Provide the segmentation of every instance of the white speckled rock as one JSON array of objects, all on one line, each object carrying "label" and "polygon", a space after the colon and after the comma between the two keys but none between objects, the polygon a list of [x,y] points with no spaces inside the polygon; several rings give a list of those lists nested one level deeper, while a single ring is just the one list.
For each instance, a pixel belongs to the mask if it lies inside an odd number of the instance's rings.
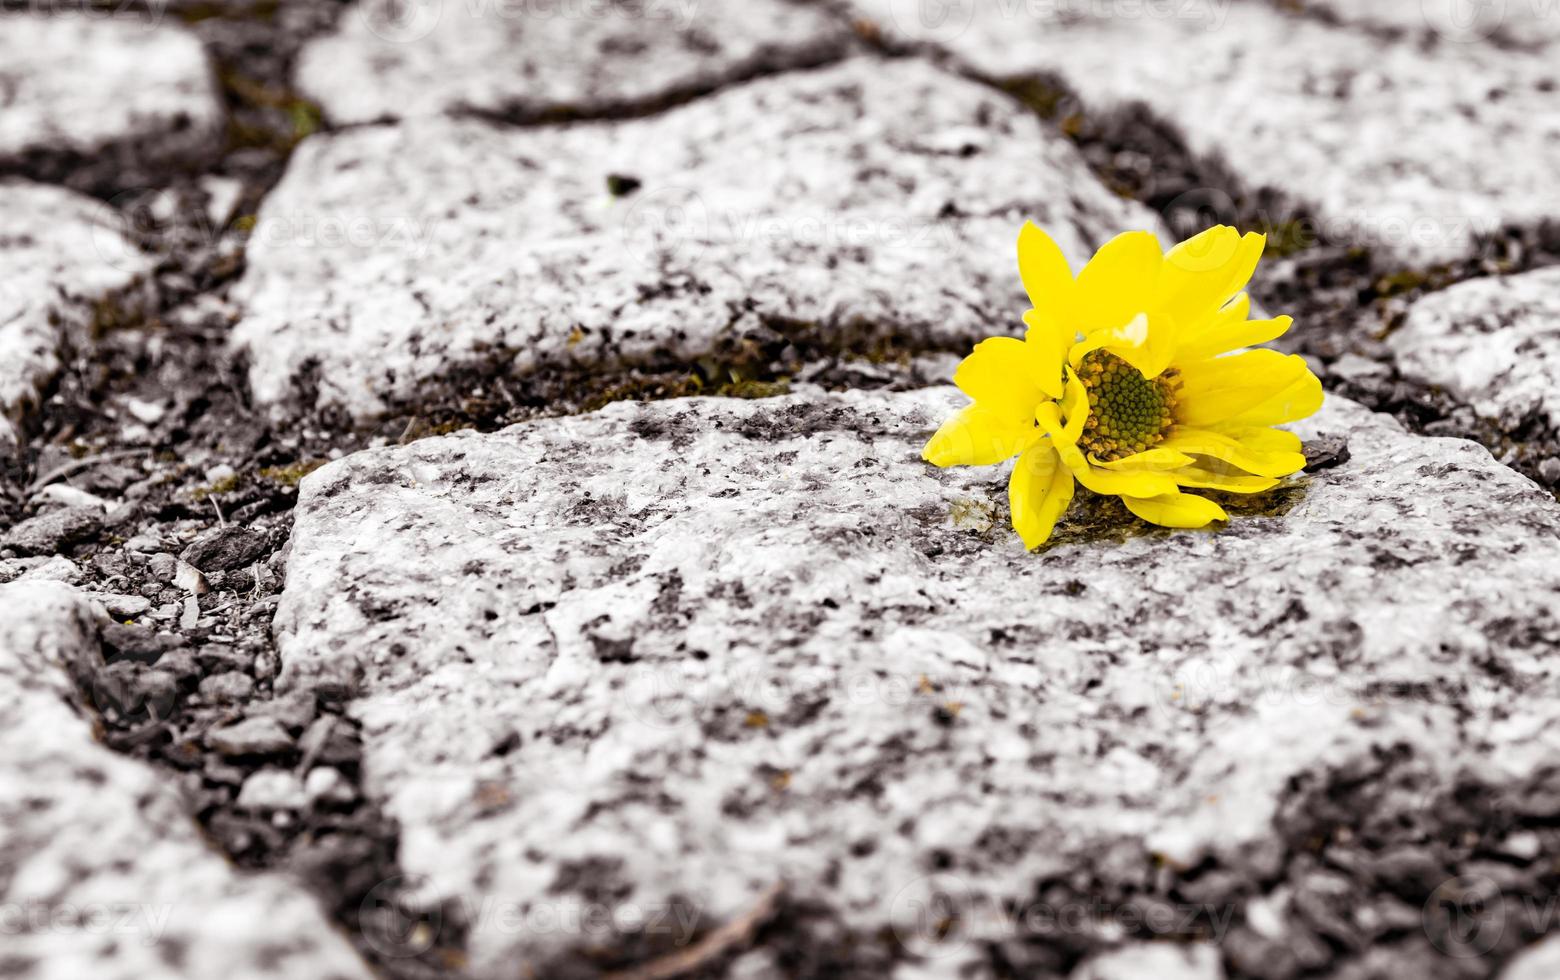
[{"label": "white speckled rock", "polygon": [[[1347,0],[1309,0],[1309,4],[1349,23],[1379,26],[1403,31],[1417,38],[1429,38],[1433,43],[1470,44],[1494,44],[1532,47],[1560,39],[1560,6],[1549,0],[1373,0],[1369,3],[1352,3]],[[1285,0],[1275,0],[1280,6]]]},{"label": "white speckled rock", "polygon": [[306,45],[297,68],[298,87],[319,101],[333,120],[349,123],[475,110],[519,118],[611,114],[653,105],[764,72],[811,65],[841,54],[849,29],[818,6],[782,0],[666,0],[629,4],[571,0],[366,0],[344,16],[336,32]]},{"label": "white speckled rock", "polygon": [[0,269],[0,431],[0,453],[16,441],[15,426],[59,369],[60,344],[91,323],[93,303],[124,291],[153,264],[121,235],[119,219],[111,209],[84,196],[58,188],[17,181],[0,182]]},{"label": "white speckled rock", "polygon": [[371,975],[348,943],[327,924],[317,903],[296,886],[279,877],[241,873],[211,851],[164,776],[95,742],[89,722],[68,704],[75,697],[67,665],[98,659],[97,623],[89,605],[67,586],[51,583],[0,585],[0,758],[0,975],[17,980],[73,980],[87,976],[119,980],[223,977],[262,978],[367,978]]},{"label": "white speckled rock", "polygon": [[185,29],[145,14],[114,16],[101,12],[90,14],[0,14],[0,162],[45,151],[92,155],[111,147],[139,162],[154,164],[185,162],[214,150],[220,142],[222,111],[206,55],[197,38]]},{"label": "white speckled rock", "polygon": [[1512,430],[1531,414],[1538,414],[1551,428],[1560,429],[1560,268],[1515,275],[1471,280],[1425,296],[1414,304],[1401,326],[1387,340],[1404,376],[1442,387],[1481,414]]},{"label": "white speckled rock", "polygon": [[[305,390],[362,416],[429,394],[428,385],[464,365],[496,363],[518,373],[562,366],[594,371],[643,362],[682,365],[709,354],[748,352],[753,337],[903,338],[950,345],[1018,326],[1024,301],[1013,258],[1017,230],[1026,216],[1044,225],[1077,262],[1119,230],[1160,227],[1153,214],[1104,190],[1064,138],[1045,134],[1032,114],[999,93],[916,62],[861,61],[754,82],[647,120],[518,131],[471,121],[429,120],[306,140],[263,207],[237,297],[247,310],[234,335],[252,357],[251,383],[259,401],[276,403]],[[640,182],[634,192],[614,198],[608,187],[610,175]]]},{"label": "white speckled rock", "polygon": [[1514,958],[1500,974],[1500,980],[1551,980],[1560,974],[1560,938],[1550,937],[1537,942]]},{"label": "white speckled rock", "polygon": [[1140,943],[1094,958],[1071,973],[1070,980],[1224,980],[1225,974],[1216,948],[1206,944]]},{"label": "white speckled rock", "polygon": [[1445,261],[1472,253],[1478,234],[1560,216],[1551,176],[1560,166],[1560,116],[1553,110],[1560,77],[1553,51],[1515,51],[1484,44],[1422,43],[1418,34],[1391,41],[1361,27],[1329,25],[1317,17],[1290,16],[1265,3],[1198,0],[1183,3],[1122,5],[1114,18],[1091,13],[1117,5],[973,0],[948,6],[948,17],[924,16],[902,0],[855,0],[858,7],[894,34],[947,46],[982,75],[1004,78],[1057,72],[1095,112],[1139,101],[1182,130],[1192,150],[1225,159],[1250,186],[1270,185],[1316,208],[1324,232],[1408,262]]},{"label": "white speckled rock", "polygon": [[[776,882],[870,937],[891,926],[908,942],[926,941],[932,893],[953,894],[966,912],[1028,899],[1037,879],[1111,862],[1144,868],[1152,851],[1179,865],[1215,854],[1226,873],[1267,874],[1274,811],[1296,777],[1343,768],[1377,745],[1407,746],[1433,772],[1455,764],[1460,748],[1452,705],[1370,694],[1373,683],[1460,676],[1496,653],[1523,678],[1543,673],[1553,636],[1523,624],[1546,623],[1560,582],[1560,505],[1470,442],[1408,436],[1393,421],[1336,398],[1301,433],[1346,437],[1351,460],[1303,478],[1261,506],[1284,515],[1238,517],[1222,532],[1101,533],[1099,508],[1074,514],[1046,552],[1028,555],[1007,528],[1003,468],[936,470],[918,460],[920,444],[962,397],[946,388],[908,393],[801,394],[756,403],[710,399],[614,405],[600,412],[352,455],[304,480],[277,627],[285,688],[355,690],[370,791],[402,825],[401,866],[428,879],[429,893],[517,915],[473,920],[469,947],[476,976],[510,976],[603,938],[563,926],[541,931],[515,925],[595,903],[655,910],[690,905],[710,924],[741,916]],[[964,938],[1003,924],[966,914]]]}]

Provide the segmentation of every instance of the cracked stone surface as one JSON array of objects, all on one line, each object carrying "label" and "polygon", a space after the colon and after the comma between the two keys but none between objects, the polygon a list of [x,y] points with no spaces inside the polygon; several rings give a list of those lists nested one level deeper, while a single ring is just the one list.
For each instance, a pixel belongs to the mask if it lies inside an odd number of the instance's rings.
[{"label": "cracked stone surface", "polygon": [[1140,101],[1181,130],[1193,151],[1224,159],[1250,187],[1271,186],[1316,209],[1321,228],[1331,239],[1368,246],[1400,262],[1420,264],[1453,260],[1475,252],[1480,235],[1498,232],[1504,223],[1528,225],[1560,214],[1549,176],[1560,163],[1560,120],[1553,111],[1555,86],[1560,83],[1553,49],[1513,50],[1482,43],[1423,43],[1412,35],[1393,41],[1358,26],[1334,26],[1314,17],[1292,16],[1260,2],[1134,5],[1137,15],[1101,16],[1095,7],[983,0],[957,5],[947,17],[927,17],[900,0],[857,0],[856,6],[893,36],[946,47],[981,75],[1003,79],[1055,73],[1083,99],[1086,111],[1100,112]]},{"label": "cracked stone surface", "polygon": [[1160,227],[1153,214],[1104,190],[1063,137],[1044,132],[1032,114],[1000,94],[918,62],[863,60],[746,84],[648,120],[517,131],[474,121],[426,120],[307,140],[263,208],[236,297],[246,310],[234,339],[251,357],[250,383],[262,404],[310,398],[366,417],[429,393],[429,386],[462,366],[498,364],[516,376],[559,367],[605,372],[627,364],[683,364],[708,355],[740,358],[789,341],[897,338],[914,346],[959,345],[996,331],[1016,331],[1023,300],[1013,260],[1015,229],[1028,217],[1044,225],[1077,263],[1120,230]]},{"label": "cracked stone surface", "polygon": [[14,447],[24,414],[36,405],[44,388],[60,369],[60,345],[67,340],[81,337],[92,322],[94,303],[122,294],[153,266],[123,235],[121,219],[108,207],[71,191],[19,181],[0,181],[0,212],[5,218],[0,233],[0,263],[5,268],[0,280],[0,453]]},{"label": "cracked stone surface", "polygon": [[76,706],[71,666],[98,659],[98,614],[69,587],[56,583],[12,583],[0,591],[0,747],[0,934],[0,974],[19,980],[80,978],[273,977],[366,978],[370,975],[345,940],[327,924],[318,905],[297,886],[277,876],[240,873],[207,846],[166,775],[103,747]]},{"label": "cracked stone surface", "polygon": [[0,165],[17,163],[35,155],[65,153],[88,157],[111,152],[130,164],[182,165],[212,155],[221,139],[222,111],[204,49],[193,34],[148,12],[118,16],[99,11],[90,13],[0,13],[0,149]]},{"label": "cracked stone surface", "polygon": [[849,30],[819,6],[783,0],[705,3],[694,0],[655,0],[645,3],[560,3],[553,0],[519,0],[496,3],[442,3],[366,0],[345,17],[334,34],[312,41],[301,55],[297,73],[298,87],[320,102],[333,121],[355,123],[475,110],[518,119],[600,115],[639,110],[765,72],[815,65],[844,52]]},{"label": "cracked stone surface", "polygon": [[1560,430],[1560,269],[1551,268],[1514,276],[1471,280],[1428,295],[1416,302],[1401,325],[1386,339],[1403,375],[1441,387],[1484,416],[1513,431],[1534,415],[1552,430]]},{"label": "cracked stone surface", "polygon": [[[705,927],[741,916],[780,882],[794,901],[821,905],[870,952],[890,930],[911,949],[939,954],[932,893],[954,896],[964,938],[1005,937],[987,913],[1083,866],[1127,881],[1157,860],[1184,870],[1212,857],[1228,890],[1263,881],[1286,859],[1274,817],[1298,779],[1354,771],[1388,749],[1410,755],[1440,781],[1481,751],[1494,751],[1509,779],[1540,770],[1554,750],[1527,725],[1496,724],[1497,705],[1519,687],[1535,702],[1523,714],[1542,732],[1560,578],[1560,504],[1470,442],[1409,436],[1394,421],[1337,398],[1296,430],[1309,440],[1345,439],[1350,458],[1272,492],[1220,532],[1118,532],[1121,515],[1072,514],[1046,551],[1029,556],[1007,526],[1003,468],[935,470],[917,459],[922,441],[963,396],[939,387],[911,393],[802,393],[758,402],[705,399],[639,404],[349,455],[303,481],[284,593],[275,621],[286,691],[354,692],[350,711],[362,723],[368,788],[402,824],[401,865],[426,879],[426,900],[468,908],[470,971],[479,978],[550,969],[606,939],[567,914],[596,904],[675,913]],[[1492,697],[1468,710],[1448,698],[1391,695],[1469,676],[1490,679]],[[1187,976],[1217,976],[1215,961],[1185,963]]]}]

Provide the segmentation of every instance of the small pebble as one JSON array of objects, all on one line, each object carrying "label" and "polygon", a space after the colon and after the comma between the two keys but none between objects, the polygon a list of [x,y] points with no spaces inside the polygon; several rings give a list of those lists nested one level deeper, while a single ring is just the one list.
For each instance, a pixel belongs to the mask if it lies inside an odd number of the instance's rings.
[{"label": "small pebble", "polygon": [[294,740],[276,718],[252,717],[230,726],[210,732],[206,737],[207,744],[223,755],[230,757],[279,754],[292,750],[295,746]]},{"label": "small pebble", "polygon": [[212,703],[236,703],[248,700],[254,693],[254,681],[246,675],[236,672],[228,672],[208,677],[202,680],[199,686],[199,692],[204,699]]},{"label": "small pebble", "polygon": [[193,630],[198,626],[200,618],[200,609],[198,601],[195,596],[191,595],[184,601],[182,613],[180,619],[180,627],[187,631]]},{"label": "small pebble", "polygon": [[65,484],[55,483],[44,488],[36,495],[40,498],[72,507],[87,507],[107,511],[110,506],[108,502],[86,491]]},{"label": "small pebble", "polygon": [[347,805],[353,802],[356,795],[351,785],[338,770],[330,767],[321,767],[311,770],[305,782],[305,794],[311,804]]},{"label": "small pebble", "polygon": [[148,565],[148,569],[153,578],[162,582],[172,582],[178,570],[178,560],[175,556],[165,553],[160,553],[152,556]]},{"label": "small pebble", "polygon": [[242,809],[257,810],[302,810],[308,801],[305,795],[305,789],[298,777],[289,771],[277,769],[264,769],[250,775],[244,782],[237,799],[237,806]]},{"label": "small pebble", "polygon": [[157,552],[161,549],[161,541],[156,535],[142,533],[134,536],[125,542],[125,546],[128,550],[139,553],[149,554]]},{"label": "small pebble", "polygon": [[139,596],[104,593],[93,593],[89,596],[99,603],[112,616],[122,619],[129,619],[142,615],[151,608],[151,601],[145,597]]}]

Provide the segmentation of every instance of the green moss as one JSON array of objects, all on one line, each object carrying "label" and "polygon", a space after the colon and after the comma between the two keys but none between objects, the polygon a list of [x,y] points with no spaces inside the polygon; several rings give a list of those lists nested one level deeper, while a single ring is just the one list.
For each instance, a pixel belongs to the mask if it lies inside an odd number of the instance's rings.
[{"label": "green moss", "polygon": [[1041,77],[1030,77],[1007,80],[999,85],[1002,89],[1030,108],[1044,119],[1055,120],[1064,104],[1069,98],[1070,94],[1065,87],[1049,79]]},{"label": "green moss", "polygon": [[757,399],[775,397],[790,393],[789,380],[781,379],[776,381],[742,380],[735,380],[715,388],[712,393],[719,396],[743,399]]},{"label": "green moss", "polygon": [[1377,280],[1374,286],[1378,297],[1385,298],[1412,292],[1428,285],[1431,277],[1426,273],[1414,270],[1404,270],[1383,277]]},{"label": "green moss", "polygon": [[259,476],[288,487],[296,487],[303,478],[325,464],[326,460],[320,459],[311,459],[278,466],[265,467],[259,470]]},{"label": "green moss", "polygon": [[1281,258],[1297,254],[1316,244],[1316,236],[1304,221],[1292,219],[1280,223],[1269,231],[1264,254],[1268,257]]},{"label": "green moss", "polygon": [[953,501],[950,506],[950,517],[955,527],[983,534],[989,533],[996,522],[996,507],[989,500],[974,498],[962,498]]},{"label": "green moss", "polygon": [[203,501],[210,496],[231,493],[237,489],[243,484],[244,480],[241,474],[235,474],[196,488],[191,495],[194,500]]},{"label": "green moss", "polygon": [[704,383],[697,373],[691,372],[683,375],[667,375],[637,376],[602,388],[583,399],[580,406],[580,412],[594,411],[618,401],[634,400],[643,401],[682,397],[689,397],[703,393]]}]

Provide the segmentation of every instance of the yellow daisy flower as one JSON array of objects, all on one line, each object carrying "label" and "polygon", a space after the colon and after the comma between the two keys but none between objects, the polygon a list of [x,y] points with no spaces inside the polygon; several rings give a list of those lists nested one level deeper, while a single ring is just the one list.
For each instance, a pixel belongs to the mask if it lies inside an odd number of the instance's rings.
[{"label": "yellow daisy flower", "polygon": [[1075,278],[1059,247],[1034,224],[1026,222],[1018,238],[1018,269],[1033,306],[1024,316],[1026,337],[995,337],[980,342],[955,372],[954,383],[975,401],[935,432],[922,454],[934,466],[987,465],[1018,456],[1008,485],[1013,526],[1030,550],[1045,542],[1072,499],[1076,481],[1095,493],[1120,496],[1133,514],[1158,525],[1182,528],[1200,527],[1228,517],[1219,504],[1181,488],[1256,494],[1304,467],[1300,438],[1273,426],[1306,417],[1322,405],[1322,386],[1301,357],[1264,349],[1236,351],[1280,337],[1293,322],[1289,316],[1250,321],[1250,300],[1243,291],[1264,251],[1265,237],[1216,226],[1163,253],[1156,237],[1147,231],[1123,233],[1102,247]]}]

